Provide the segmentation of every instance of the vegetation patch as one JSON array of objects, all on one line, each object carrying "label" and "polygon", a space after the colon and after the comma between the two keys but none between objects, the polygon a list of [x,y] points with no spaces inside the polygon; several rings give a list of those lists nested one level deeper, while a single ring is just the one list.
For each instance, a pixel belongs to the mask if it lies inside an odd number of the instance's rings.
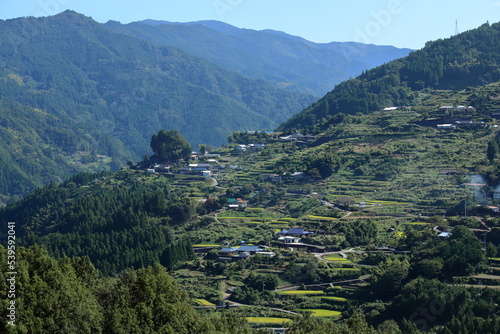
[{"label": "vegetation patch", "polygon": [[195,301],[199,304],[203,306],[212,307],[213,307],[216,305],[204,299],[195,299]]},{"label": "vegetation patch", "polygon": [[316,216],[312,215],[310,215],[306,216],[310,219],[321,220],[325,220],[332,221],[339,220],[339,218],[331,217]]},{"label": "vegetation patch", "polygon": [[301,309],[300,311],[313,313],[312,314],[312,316],[315,317],[327,317],[340,316],[342,312],[329,310],[323,309]]},{"label": "vegetation patch", "polygon": [[247,321],[250,323],[287,323],[292,321],[291,319],[274,317],[246,317]]},{"label": "vegetation patch", "polygon": [[283,294],[288,295],[307,295],[320,294],[324,294],[324,291],[318,290],[293,290],[291,291],[283,291]]},{"label": "vegetation patch", "polygon": [[333,300],[343,302],[348,302],[346,301],[352,300],[343,297],[329,296],[320,296],[318,297],[313,297],[315,298],[322,299]]},{"label": "vegetation patch", "polygon": [[324,256],[323,259],[331,261],[346,263],[351,263],[353,262],[349,260],[341,257],[338,257],[334,255],[327,255],[329,256]]}]

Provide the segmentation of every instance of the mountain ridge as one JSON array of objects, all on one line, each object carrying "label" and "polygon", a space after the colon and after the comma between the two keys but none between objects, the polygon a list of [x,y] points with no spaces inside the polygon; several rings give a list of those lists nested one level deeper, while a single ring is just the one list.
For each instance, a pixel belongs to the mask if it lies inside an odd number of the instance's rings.
[{"label": "mountain ridge", "polygon": [[173,45],[229,69],[250,77],[262,79],[289,90],[298,91],[321,96],[332,89],[335,84],[359,74],[364,70],[408,54],[411,49],[399,49],[389,46],[378,46],[349,42],[314,43],[303,38],[272,30],[241,29],[218,21],[199,21],[184,23],[146,20],[123,25],[113,20],[104,24],[115,31],[153,42],[158,45]]}]

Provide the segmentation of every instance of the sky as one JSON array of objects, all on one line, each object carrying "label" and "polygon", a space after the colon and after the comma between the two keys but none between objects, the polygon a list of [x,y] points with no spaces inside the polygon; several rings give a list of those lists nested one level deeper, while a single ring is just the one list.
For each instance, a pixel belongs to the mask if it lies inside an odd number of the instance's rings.
[{"label": "sky", "polygon": [[49,16],[70,9],[90,17],[101,23],[111,20],[127,23],[148,19],[164,20],[174,22],[187,22],[203,20],[216,20],[225,22],[238,27],[258,30],[267,29],[280,30],[318,43],[354,41],[363,43],[420,49],[427,41],[450,37],[455,34],[456,28],[461,32],[475,28],[487,22],[494,23],[500,21],[500,0],[342,0],[144,0],[0,0],[0,19],[9,19],[27,16]]}]

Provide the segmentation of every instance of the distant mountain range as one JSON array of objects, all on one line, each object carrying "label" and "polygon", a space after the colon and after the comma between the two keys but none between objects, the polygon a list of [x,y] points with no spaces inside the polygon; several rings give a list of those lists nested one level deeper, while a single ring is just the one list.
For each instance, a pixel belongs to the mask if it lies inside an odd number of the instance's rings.
[{"label": "distant mountain range", "polygon": [[105,25],[112,30],[161,45],[175,46],[230,70],[252,78],[262,79],[273,83],[277,86],[289,90],[322,96],[331,90],[336,84],[358,75],[363,71],[409,54],[410,49],[400,49],[390,46],[379,46],[348,42],[316,43],[278,31],[241,29],[219,21],[203,21],[184,23],[174,23],[165,21],[145,20],[124,25],[114,21],[109,21]]},{"label": "distant mountain range", "polygon": [[111,157],[115,168],[123,166],[128,159],[136,161],[150,150],[149,143],[152,135],[162,128],[179,130],[195,148],[201,143],[217,146],[227,143],[227,136],[236,130],[253,130],[272,129],[314,101],[311,95],[281,90],[269,83],[239,75],[174,47],[160,46],[139,39],[116,33],[87,17],[71,11],[67,11],[56,16],[40,18],[22,18],[0,22],[0,187],[0,194],[10,197],[23,194],[37,186],[62,179],[82,168],[101,169],[102,165],[95,159],[97,155]]}]

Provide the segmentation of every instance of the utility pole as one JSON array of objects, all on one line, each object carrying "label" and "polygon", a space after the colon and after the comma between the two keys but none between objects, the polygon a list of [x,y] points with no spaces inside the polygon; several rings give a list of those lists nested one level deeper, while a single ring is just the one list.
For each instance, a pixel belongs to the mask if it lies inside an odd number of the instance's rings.
[{"label": "utility pole", "polygon": [[458,35],[458,20],[456,20],[455,33],[455,35]]}]

